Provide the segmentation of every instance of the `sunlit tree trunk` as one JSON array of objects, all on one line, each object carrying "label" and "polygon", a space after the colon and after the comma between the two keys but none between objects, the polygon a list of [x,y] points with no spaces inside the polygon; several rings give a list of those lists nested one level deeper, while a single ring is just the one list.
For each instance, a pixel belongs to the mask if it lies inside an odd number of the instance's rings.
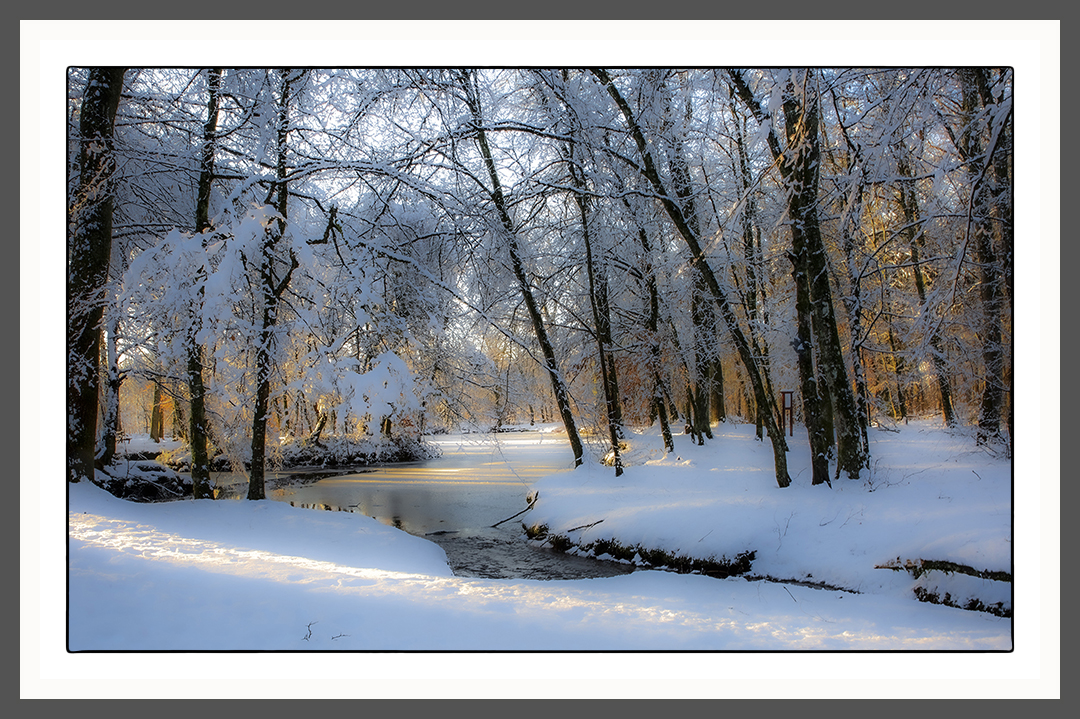
[{"label": "sunlit tree trunk", "polygon": [[123,68],[91,68],[80,111],[79,138],[79,178],[75,196],[71,203],[67,265],[67,445],[68,479],[73,482],[93,479],[96,452],[101,324],[111,251],[115,161],[112,153],[114,123],[120,100],[125,72]]},{"label": "sunlit tree trunk", "polygon": [[[922,219],[920,215],[918,201],[912,169],[904,157],[900,156],[897,160],[897,170],[902,179],[898,184],[898,201],[902,210],[905,224],[902,233],[906,240],[910,254],[914,281],[919,302],[919,312],[925,314],[931,310],[927,303],[926,283],[922,266],[923,232],[921,228]],[[946,427],[954,427],[956,423],[952,400],[952,390],[941,338],[934,324],[928,339],[943,420]]]},{"label": "sunlit tree trunk", "polygon": [[633,221],[642,250],[641,273],[648,299],[648,311],[645,317],[644,327],[649,350],[649,371],[652,382],[652,393],[650,401],[650,422],[655,416],[659,421],[666,452],[674,451],[674,443],[670,425],[668,407],[670,403],[666,387],[661,375],[662,362],[659,330],[660,302],[656,276],[652,261],[652,249],[648,234],[638,220],[628,199],[623,195],[622,204]]},{"label": "sunlit tree trunk", "polygon": [[156,443],[160,443],[164,435],[164,416],[162,404],[162,395],[160,381],[155,380],[153,389],[151,415],[150,432],[150,439]]}]

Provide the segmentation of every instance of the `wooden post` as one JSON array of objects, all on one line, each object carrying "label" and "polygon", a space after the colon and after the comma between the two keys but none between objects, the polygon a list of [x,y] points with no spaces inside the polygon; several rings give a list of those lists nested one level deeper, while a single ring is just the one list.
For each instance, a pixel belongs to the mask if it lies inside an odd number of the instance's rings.
[{"label": "wooden post", "polygon": [[794,392],[790,390],[785,390],[780,392],[782,393],[780,425],[782,434],[786,426],[788,430],[789,436],[793,436],[794,426],[794,413],[793,396]]}]

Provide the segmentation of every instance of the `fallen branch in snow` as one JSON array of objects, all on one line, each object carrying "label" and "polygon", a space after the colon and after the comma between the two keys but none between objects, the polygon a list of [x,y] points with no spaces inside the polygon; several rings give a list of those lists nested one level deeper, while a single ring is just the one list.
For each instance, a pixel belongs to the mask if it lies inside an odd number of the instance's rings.
[{"label": "fallen branch in snow", "polygon": [[590,528],[604,521],[605,520],[601,519],[589,524],[583,525],[566,530],[567,532],[571,532],[583,529]]},{"label": "fallen branch in snow", "polygon": [[520,512],[492,525],[491,528],[496,528],[500,525],[523,514],[533,508],[539,496],[538,491],[537,493],[530,495],[528,505],[525,509]]},{"label": "fallen branch in snow", "polygon": [[896,560],[890,560],[874,566],[875,569],[890,569],[896,571],[908,571],[917,579],[923,574],[930,571],[939,571],[949,573],[957,573],[983,579],[1006,582],[1012,582],[1011,573],[999,570],[991,570],[987,569],[979,570],[972,567],[945,560],[906,559],[902,560],[898,556]]}]

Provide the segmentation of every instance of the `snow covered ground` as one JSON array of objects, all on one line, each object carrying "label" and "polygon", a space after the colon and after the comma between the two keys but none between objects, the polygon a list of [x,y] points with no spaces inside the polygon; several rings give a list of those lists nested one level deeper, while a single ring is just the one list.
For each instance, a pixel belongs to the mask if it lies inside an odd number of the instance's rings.
[{"label": "snow covered ground", "polygon": [[[820,583],[830,588],[644,570],[613,578],[551,582],[453,577],[438,546],[361,515],[296,509],[283,502],[209,501],[141,504],[120,500],[87,483],[69,486],[67,652],[58,659],[91,695],[152,696],[308,696],[307,670],[361,676],[357,684],[332,682],[322,690],[329,696],[753,696],[761,695],[954,696],[974,685],[980,697],[1009,691],[992,676],[1032,669],[1014,661],[1033,644],[1016,642],[1013,618],[915,601],[914,587],[1012,610],[1015,599],[1018,624],[1038,621],[1038,608],[1019,599],[1030,595],[1037,573],[1019,567],[1015,596],[1010,583],[934,570],[920,575],[878,567],[930,560],[1013,574],[1011,461],[975,447],[969,436],[920,421],[891,431],[872,430],[873,467],[859,480],[837,479],[831,487],[810,487],[808,451],[796,432],[789,455],[792,486],[776,488],[769,445],[753,441],[753,426],[724,424],[703,448],[678,435],[676,452],[665,456],[658,436],[633,433],[624,476],[595,463],[533,482],[540,499],[522,518],[583,546],[601,540],[704,559],[756,552],[750,576]],[[133,685],[119,681],[125,667],[140,673],[147,650],[172,652],[253,650],[272,654],[204,655],[215,682],[176,685],[156,670]],[[497,436],[507,457],[570,452],[564,442],[527,446],[509,434]],[[803,679],[845,676],[843,687],[798,681],[764,690],[773,667],[788,665]],[[262,676],[284,658],[299,674],[254,691],[240,677]],[[187,674],[195,656],[181,653],[153,655],[152,662]],[[540,665],[549,667],[555,686],[522,685]],[[503,657],[500,650],[620,653]],[[918,678],[918,687],[895,686],[887,678],[896,671]],[[439,676],[417,687],[409,678],[419,669]],[[825,659],[806,653],[821,650],[855,650]],[[671,650],[720,650],[709,654],[636,653]],[[63,642],[63,629],[50,624],[45,632]],[[458,436],[438,440],[451,451]]]}]

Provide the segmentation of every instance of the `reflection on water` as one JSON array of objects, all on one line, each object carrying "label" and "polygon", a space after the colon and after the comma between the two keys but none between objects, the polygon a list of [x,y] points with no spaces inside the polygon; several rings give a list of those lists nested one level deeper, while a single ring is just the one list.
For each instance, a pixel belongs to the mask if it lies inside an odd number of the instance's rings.
[{"label": "reflection on water", "polygon": [[[320,470],[316,468],[267,475],[267,498],[318,511],[347,511],[361,514],[437,543],[446,551],[449,565],[456,575],[468,577],[531,579],[574,579],[611,576],[631,572],[633,566],[566,555],[527,544],[522,535],[521,522],[529,517],[527,513],[498,527],[492,526],[525,509],[531,481],[568,468],[559,455],[552,461],[551,455],[527,456],[515,463],[512,451],[494,456],[490,446],[457,447],[438,459],[353,470]],[[215,476],[215,486],[223,487],[227,496],[243,497],[246,492],[246,477]]]},{"label": "reflection on water", "polygon": [[[446,551],[448,563],[455,575],[465,577],[506,579],[531,579],[542,580],[594,578],[620,575],[634,571],[630,565],[562,554],[546,548],[537,548],[525,543],[518,525],[512,525],[512,529],[485,527],[465,529],[446,529],[424,532],[423,537],[438,544]],[[300,503],[289,501],[293,506],[322,511],[345,511],[365,514],[404,531],[419,534],[398,515],[388,516],[371,515],[365,510],[350,507],[346,508],[320,503]]]}]

